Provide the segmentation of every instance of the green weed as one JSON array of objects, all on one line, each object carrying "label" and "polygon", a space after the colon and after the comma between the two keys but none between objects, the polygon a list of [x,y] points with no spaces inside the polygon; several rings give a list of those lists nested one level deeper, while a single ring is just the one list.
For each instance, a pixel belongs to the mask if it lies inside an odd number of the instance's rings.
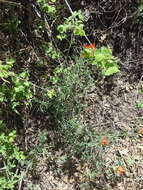
[{"label": "green weed", "polygon": [[53,88],[56,94],[56,95],[51,101],[52,105],[51,112],[53,109],[53,114],[54,118],[59,119],[59,117],[61,121],[61,119],[70,118],[70,116],[78,114],[83,108],[83,102],[84,96],[88,88],[92,85],[93,81],[92,77],[91,76],[91,72],[87,65],[82,61],[77,59],[77,63],[66,68],[62,67],[56,68],[53,77],[51,77],[51,81],[53,84]]},{"label": "green weed", "polygon": [[12,71],[13,63],[14,65],[15,61],[14,59],[9,59],[5,61],[7,62],[5,63],[4,64],[1,60],[0,63],[0,78],[2,81],[2,83],[0,85],[0,102],[10,103],[12,109],[17,113],[18,113],[17,108],[18,106],[25,105],[29,105],[33,96],[32,93],[31,88],[31,84],[28,80],[29,75],[28,72],[25,71],[18,74]]},{"label": "green weed", "polygon": [[19,149],[14,143],[16,136],[16,131],[6,132],[5,131],[5,126],[2,120],[0,120],[0,132],[1,130],[0,137],[0,161],[1,165],[0,172],[0,186],[1,190],[8,189],[14,189],[15,184],[19,181],[20,177],[20,175],[17,170],[17,172],[15,172],[18,162],[19,164],[22,160],[26,160],[25,159],[24,153],[19,150]]},{"label": "green weed", "polygon": [[100,70],[102,75],[105,76],[109,76],[114,74],[118,72],[119,72],[119,65],[118,67],[119,60],[112,55],[112,53],[111,49],[110,49],[106,47],[102,47],[98,49],[91,48],[87,49],[89,48],[84,48],[83,52],[82,53],[82,57],[84,58],[93,65],[96,65],[99,70]]},{"label": "green weed", "polygon": [[58,31],[59,31],[59,35],[56,37],[61,40],[62,40],[68,37],[67,33],[70,32],[74,34],[76,36],[85,36],[84,25],[83,23],[84,19],[84,18],[81,11],[77,11],[73,12],[72,16],[69,17],[65,19],[65,22],[57,27]]},{"label": "green weed", "polygon": [[56,0],[39,0],[36,2],[40,3],[40,4],[45,12],[49,15],[52,16],[56,13],[56,7],[55,6]]},{"label": "green weed", "polygon": [[56,60],[60,58],[61,57],[61,53],[55,49],[55,48],[52,43],[53,42],[51,42],[47,43],[45,46],[44,44],[45,55],[53,59],[54,60]]}]

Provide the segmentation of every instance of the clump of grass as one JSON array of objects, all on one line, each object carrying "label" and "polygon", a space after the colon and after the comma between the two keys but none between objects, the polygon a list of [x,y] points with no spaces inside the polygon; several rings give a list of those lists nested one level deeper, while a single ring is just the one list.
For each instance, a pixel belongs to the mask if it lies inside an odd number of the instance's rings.
[{"label": "clump of grass", "polygon": [[55,69],[54,75],[51,79],[56,96],[55,95],[51,101],[51,105],[50,109],[49,109],[55,119],[59,121],[68,120],[72,118],[76,115],[80,114],[83,109],[84,105],[84,101],[85,95],[90,86],[93,84],[93,79],[91,76],[91,72],[87,65],[82,61],[77,59],[77,63],[68,67],[60,67]]},{"label": "clump of grass", "polygon": [[[63,152],[62,155],[56,157],[55,155],[53,156],[55,160],[61,161],[63,165],[70,160],[74,160],[80,165],[87,165],[89,168],[88,173],[84,174],[87,178],[92,180],[96,178],[104,175],[103,169],[104,169],[106,165],[104,155],[105,157],[106,149],[110,140],[108,138],[106,132],[104,132],[104,135],[98,132],[83,124],[81,117],[85,107],[86,107],[85,102],[86,95],[88,90],[92,87],[95,82],[92,76],[91,70],[89,66],[84,61],[80,60],[76,60],[76,63],[70,66],[66,67],[57,67],[52,78],[50,79],[53,87],[54,95],[49,97],[48,102],[45,107],[47,111],[56,125],[56,135],[59,134],[58,137],[57,142],[58,143],[54,142],[53,149],[58,149],[54,146],[61,143]],[[59,171],[61,172],[61,168]]]}]

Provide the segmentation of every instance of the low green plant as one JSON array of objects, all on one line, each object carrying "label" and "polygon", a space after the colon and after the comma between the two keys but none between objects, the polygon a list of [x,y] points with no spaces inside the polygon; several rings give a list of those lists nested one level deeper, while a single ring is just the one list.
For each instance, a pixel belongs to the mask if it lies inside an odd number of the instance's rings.
[{"label": "low green plant", "polygon": [[138,6],[138,12],[139,16],[142,16],[143,18],[143,0],[141,0]]},{"label": "low green plant", "polygon": [[10,95],[11,95],[10,100],[12,105],[12,109],[16,111],[16,107],[22,105],[29,105],[31,102],[33,95],[32,91],[31,90],[32,85],[31,84],[29,81],[29,76],[28,72],[24,71],[24,72],[19,73],[21,74],[16,74],[12,77],[13,87],[12,87]]},{"label": "low green plant", "polygon": [[94,81],[91,75],[91,71],[89,66],[81,59],[77,59],[76,64],[66,67],[59,67],[55,69],[54,75],[55,76],[51,77],[51,82],[56,93],[56,94],[49,102],[48,106],[48,110],[57,125],[57,131],[60,135],[61,139],[59,139],[64,146],[66,150],[66,154],[62,155],[61,159],[58,159],[60,163],[66,162],[70,159],[78,159],[80,163],[85,162],[92,166],[94,172],[98,167],[98,172],[93,173],[101,173],[103,168],[104,163],[101,156],[95,158],[92,152],[98,152],[98,149],[102,149],[101,140],[101,134],[98,134],[94,131],[86,126],[82,122],[81,115],[86,105],[84,101],[86,96],[87,90],[92,86]]},{"label": "low green plant", "polygon": [[70,115],[79,113],[83,108],[83,98],[88,88],[93,84],[93,80],[91,76],[91,72],[87,65],[82,61],[78,59],[77,59],[75,64],[68,67],[57,67],[54,72],[54,76],[50,79],[53,86],[54,91],[56,95],[51,100],[51,109],[49,110],[53,111],[53,115],[56,119],[58,118],[63,119],[70,116]]},{"label": "low green plant", "polygon": [[119,62],[118,58],[114,57],[112,54],[112,53],[111,49],[110,49],[106,47],[102,47],[98,49],[91,48],[87,49],[89,48],[84,48],[83,52],[82,53],[83,56],[82,57],[84,58],[93,65],[96,65],[97,67],[101,72],[103,76],[109,76],[114,74],[118,72],[119,72],[119,68],[118,64]]},{"label": "low green plant", "polygon": [[52,90],[48,90],[47,93],[47,97],[51,99],[56,96],[56,93],[54,89],[50,89]]},{"label": "low green plant", "polygon": [[138,108],[143,108],[143,101],[140,101],[137,105]]},{"label": "low green plant", "polygon": [[9,82],[5,80],[10,76],[13,76],[14,74],[11,70],[13,66],[13,63],[16,61],[13,59],[7,59],[6,61],[6,65],[5,63],[4,65],[2,61],[0,61],[0,77],[3,81],[7,82]]},{"label": "low green plant", "polygon": [[52,16],[53,15],[56,13],[56,5],[55,7],[56,0],[37,0],[38,4],[39,2],[40,4],[42,7],[42,8],[47,14]]},{"label": "low green plant", "polygon": [[85,36],[84,26],[83,22],[84,20],[84,16],[83,16],[81,11],[80,10],[78,11],[74,11],[72,15],[72,16],[69,17],[65,19],[64,23],[58,26],[57,29],[59,31],[59,35],[56,37],[61,40],[62,40],[66,38],[67,38],[68,34],[68,32],[72,33],[76,36]]},{"label": "low green plant", "polygon": [[136,8],[137,11],[135,13],[133,18],[134,18],[133,22],[136,24],[142,25],[143,23],[143,0],[139,0],[141,1],[138,1],[137,10]]},{"label": "low green plant", "polygon": [[45,144],[47,139],[48,133],[49,132],[43,132],[45,133],[41,132],[39,135],[38,141],[38,145],[34,148],[32,149],[34,150],[32,150],[28,153],[29,157],[33,159],[34,158],[36,158],[36,156],[40,155],[44,155],[43,156],[47,154],[48,154],[46,147],[44,147]]},{"label": "low green plant", "polygon": [[1,119],[0,121],[0,159],[0,166],[1,164],[0,173],[0,188],[1,190],[8,189],[14,189],[15,185],[19,180],[20,179],[20,175],[17,170],[17,173],[16,170],[17,164],[21,162],[22,160],[26,160],[25,159],[24,153],[19,150],[18,145],[17,147],[14,143],[16,136],[16,131],[6,132],[5,125]]},{"label": "low green plant", "polygon": [[61,57],[61,53],[57,50],[56,49],[53,45],[52,42],[47,43],[45,46],[44,44],[45,55],[53,59],[54,60],[56,60],[60,58]]},{"label": "low green plant", "polygon": [[[87,59],[91,64],[92,58],[95,62],[95,57],[91,56],[91,51],[87,52],[88,57],[85,60],[80,58],[75,59],[75,63],[67,66],[66,64],[58,67],[54,70],[53,76],[50,78],[51,90],[47,91],[46,95],[47,99],[42,103],[45,107],[44,109],[46,113],[48,112],[54,122],[56,129],[56,136],[58,133],[58,140],[50,143],[50,149],[47,149],[46,153],[49,161],[56,163],[57,168],[55,170],[56,175],[61,174],[62,170],[62,167],[72,159],[77,161],[80,166],[81,162],[89,167],[88,173],[84,174],[86,177],[92,180],[105,174],[108,171],[102,172],[106,165],[103,152],[106,150],[105,146],[101,144],[101,138],[103,134],[95,132],[95,130],[93,130],[88,126],[84,125],[82,121],[81,116],[85,107],[85,100],[87,91],[93,86],[95,82],[93,78],[92,79],[91,65],[86,62]],[[99,51],[96,55],[98,57],[98,64],[105,64],[104,61],[110,63],[110,59],[117,60],[112,56],[111,51],[104,51],[104,53]],[[57,144],[63,144],[62,149],[66,150],[62,155],[58,156],[53,154]],[[44,152],[41,148],[37,151]],[[105,133],[106,137],[111,134]],[[35,155],[35,153],[32,154]]]},{"label": "low green plant", "polygon": [[[49,155],[49,144],[47,147],[47,139],[48,133],[46,131],[42,131],[39,135],[38,141],[38,145],[37,143],[36,146],[31,149],[30,148],[28,152],[27,150],[27,156],[23,163],[24,167],[25,165],[26,170],[24,171],[23,172],[23,178],[26,178],[26,175],[31,173],[32,174],[36,173],[37,172],[36,168],[37,170],[38,161],[39,163],[39,157],[41,160],[41,157],[44,158],[42,157],[47,158],[45,157],[50,158],[48,157]],[[30,182],[26,184],[26,187],[29,189],[33,189],[31,190],[35,189],[36,190],[38,186],[37,184],[37,186],[34,184]]]},{"label": "low green plant", "polygon": [[5,64],[1,60],[0,63],[0,78],[2,81],[2,83],[0,85],[0,102],[3,103],[10,103],[11,107],[14,111],[18,113],[17,108],[17,106],[25,105],[29,105],[31,101],[33,96],[31,88],[31,84],[29,81],[29,75],[27,71],[24,71],[19,74],[16,73],[12,71],[13,63],[14,65],[15,61],[14,59],[7,59]]},{"label": "low green plant", "polygon": [[91,157],[92,155],[90,153],[92,149],[93,148],[94,148],[96,143],[95,138],[96,134],[86,128],[80,121],[79,117],[78,115],[77,119],[75,115],[74,117],[68,120],[64,120],[62,121],[60,130],[66,144],[67,147],[68,145],[68,149],[69,151],[67,153],[69,158],[77,156],[81,161],[85,161],[85,159],[88,163],[89,159],[91,162]]}]

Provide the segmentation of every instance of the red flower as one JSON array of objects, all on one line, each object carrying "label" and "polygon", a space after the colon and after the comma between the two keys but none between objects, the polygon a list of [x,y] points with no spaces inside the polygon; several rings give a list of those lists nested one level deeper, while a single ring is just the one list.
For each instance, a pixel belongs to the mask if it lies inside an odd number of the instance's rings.
[{"label": "red flower", "polygon": [[116,170],[119,175],[125,175],[125,170],[122,166],[118,166]]},{"label": "red flower", "polygon": [[94,43],[90,43],[92,44],[86,45],[88,44],[84,45],[84,48],[90,50],[91,53],[90,54],[86,52],[83,52],[82,57],[83,58],[89,58],[94,56],[94,52],[96,49],[96,44]]},{"label": "red flower", "polygon": [[108,145],[108,141],[106,136],[103,136],[101,140],[101,143],[103,146]]},{"label": "red flower", "polygon": [[92,43],[88,45],[84,45],[84,48],[88,49],[92,49],[96,50],[96,46],[95,43]]}]

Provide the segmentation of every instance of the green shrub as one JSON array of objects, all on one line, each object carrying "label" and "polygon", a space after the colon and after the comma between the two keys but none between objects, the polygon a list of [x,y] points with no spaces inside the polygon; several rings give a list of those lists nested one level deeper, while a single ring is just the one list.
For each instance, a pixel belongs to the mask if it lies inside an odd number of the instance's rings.
[{"label": "green shrub", "polygon": [[112,53],[111,49],[110,49],[106,47],[102,47],[98,49],[91,48],[87,49],[85,47],[82,53],[83,54],[83,58],[84,58],[89,62],[94,65],[96,65],[99,70],[100,70],[102,75],[105,76],[109,76],[114,74],[118,72],[119,72],[119,65],[118,67],[119,60],[115,57],[112,55]]},{"label": "green shrub", "polygon": [[74,32],[72,33],[76,36],[85,36],[84,25],[83,23],[84,19],[84,18],[81,11],[77,11],[73,12],[72,16],[69,17],[65,19],[65,20],[64,24],[59,25],[57,28],[59,32],[59,35],[56,37],[61,40],[67,38],[67,33],[70,32]]},{"label": "green shrub", "polygon": [[83,100],[87,90],[93,83],[93,80],[91,76],[91,72],[87,65],[81,60],[77,59],[75,64],[70,66],[66,68],[62,67],[56,68],[53,77],[51,77],[51,81],[53,85],[53,89],[55,90],[56,95],[51,101],[52,105],[51,110],[53,110],[53,114],[54,118],[62,120],[63,119],[72,117],[72,115],[74,115],[78,114],[82,110],[84,105]]},{"label": "green shrub", "polygon": [[37,0],[41,5],[43,9],[47,14],[52,16],[52,15],[56,13],[56,7],[55,6],[56,0]]},{"label": "green shrub", "polygon": [[18,170],[16,173],[17,164],[21,161],[25,159],[25,157],[24,155],[14,143],[16,136],[16,131],[6,132],[5,127],[5,126],[2,120],[0,120],[0,157],[0,161],[2,168],[0,168],[0,188],[1,190],[6,189],[14,189],[15,184],[19,181],[20,177],[20,174],[18,174]]},{"label": "green shrub", "polygon": [[44,44],[45,55],[53,59],[54,60],[59,59],[61,56],[60,52],[57,51],[53,45],[52,42],[47,43],[45,46]]},{"label": "green shrub", "polygon": [[1,60],[0,63],[0,78],[2,81],[0,84],[0,102],[3,103],[5,102],[6,103],[10,104],[12,109],[16,112],[18,113],[17,108],[17,106],[25,105],[29,105],[32,99],[33,95],[32,96],[31,84],[29,81],[29,75],[27,71],[22,72],[19,74],[16,73],[12,71],[13,63],[16,61],[13,59],[9,59],[5,61],[7,62],[5,63],[4,64]]}]

